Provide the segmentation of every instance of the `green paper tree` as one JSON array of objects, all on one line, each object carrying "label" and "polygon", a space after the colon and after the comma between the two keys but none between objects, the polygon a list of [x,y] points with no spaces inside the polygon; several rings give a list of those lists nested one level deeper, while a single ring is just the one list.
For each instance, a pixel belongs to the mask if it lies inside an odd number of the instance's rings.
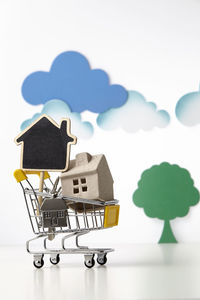
[{"label": "green paper tree", "polygon": [[144,171],[138,184],[138,188],[133,195],[133,201],[136,206],[143,208],[145,213],[148,217],[160,219],[164,221],[164,225],[162,234],[159,243],[175,243],[177,242],[170,225],[170,221],[178,217],[183,217],[188,214],[190,206],[196,205],[199,201],[199,191],[194,187],[194,183],[189,173],[186,169],[182,168],[177,165],[171,165],[165,162],[158,165],[156,165]]}]

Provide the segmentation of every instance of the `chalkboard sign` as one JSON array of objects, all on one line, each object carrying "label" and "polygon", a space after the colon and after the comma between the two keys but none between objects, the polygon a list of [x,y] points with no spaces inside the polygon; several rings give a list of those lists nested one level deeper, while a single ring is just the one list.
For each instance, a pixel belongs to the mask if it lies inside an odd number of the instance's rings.
[{"label": "chalkboard sign", "polygon": [[26,170],[49,171],[66,171],[68,167],[70,152],[70,145],[76,143],[76,137],[70,134],[70,119],[62,119],[60,125],[60,126],[53,120],[47,115],[43,115],[40,117],[27,128],[16,137],[15,141],[17,145],[21,144],[22,147],[21,152],[21,168]]}]

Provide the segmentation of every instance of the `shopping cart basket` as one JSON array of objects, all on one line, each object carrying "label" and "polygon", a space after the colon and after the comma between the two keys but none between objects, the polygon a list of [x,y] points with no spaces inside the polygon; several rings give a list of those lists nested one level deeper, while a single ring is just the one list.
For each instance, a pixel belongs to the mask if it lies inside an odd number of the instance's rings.
[{"label": "shopping cart basket", "polygon": [[[25,242],[28,253],[33,254],[33,263],[36,268],[41,268],[44,264],[44,255],[49,253],[51,264],[57,264],[60,260],[60,254],[84,254],[84,260],[85,266],[89,268],[93,267],[95,263],[94,256],[97,255],[97,261],[100,265],[104,265],[107,261],[107,253],[114,251],[114,249],[108,248],[91,248],[79,245],[78,237],[79,237],[88,233],[93,230],[99,230],[112,227],[118,225],[119,209],[118,200],[103,201],[99,200],[93,200],[62,196],[61,187],[57,191],[58,179],[53,183],[48,172],[44,171],[44,187],[43,192],[39,192],[39,190],[32,185],[27,176],[31,174],[36,174],[40,177],[40,172],[36,171],[25,171],[21,169],[17,169],[14,173],[14,177],[20,184],[22,188],[29,217],[33,232],[37,236]],[[47,244],[59,234],[63,234],[59,242],[60,246],[59,248],[50,248]],[[76,247],[72,248],[65,247],[65,240],[75,237]],[[36,247],[34,241],[38,240],[42,240],[41,250],[32,250]],[[41,207],[37,198],[42,197],[43,201]]]}]

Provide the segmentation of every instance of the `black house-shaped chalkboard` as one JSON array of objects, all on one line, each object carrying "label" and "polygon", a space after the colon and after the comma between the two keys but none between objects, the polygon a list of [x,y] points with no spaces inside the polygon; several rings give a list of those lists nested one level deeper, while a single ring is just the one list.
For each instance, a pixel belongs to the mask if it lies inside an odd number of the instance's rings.
[{"label": "black house-shaped chalkboard", "polygon": [[70,145],[76,143],[76,137],[72,136],[69,131],[70,129],[70,119],[62,119],[60,127],[50,118],[46,115],[43,115],[38,119],[20,134],[15,140],[16,144],[22,144],[21,164],[21,168],[31,170],[36,170],[63,171],[67,169],[68,165],[70,150]]}]

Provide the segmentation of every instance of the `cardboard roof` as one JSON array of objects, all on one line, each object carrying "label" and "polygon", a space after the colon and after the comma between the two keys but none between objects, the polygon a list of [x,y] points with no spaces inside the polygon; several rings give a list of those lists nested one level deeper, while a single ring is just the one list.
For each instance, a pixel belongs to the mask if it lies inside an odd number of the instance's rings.
[{"label": "cardboard roof", "polygon": [[62,178],[73,177],[85,175],[97,172],[97,170],[102,159],[105,159],[105,156],[102,154],[97,155],[93,155],[93,156],[89,154],[84,152],[85,153],[81,153],[76,156],[76,159],[70,161],[69,169],[65,172],[62,173]]}]

